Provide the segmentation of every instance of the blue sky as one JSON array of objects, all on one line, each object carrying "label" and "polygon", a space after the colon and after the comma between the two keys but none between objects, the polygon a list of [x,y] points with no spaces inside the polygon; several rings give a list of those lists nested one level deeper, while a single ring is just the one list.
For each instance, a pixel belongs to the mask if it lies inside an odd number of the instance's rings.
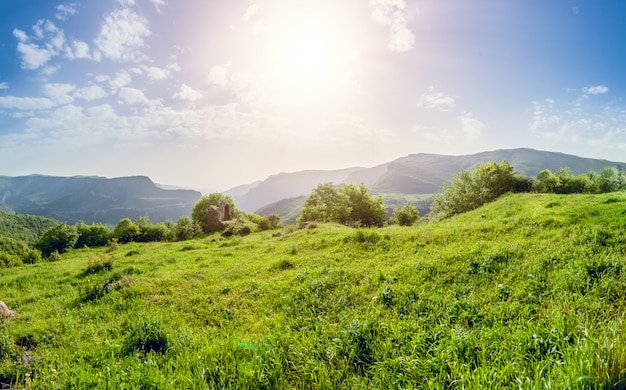
[{"label": "blue sky", "polygon": [[147,175],[156,182],[212,190],[223,190],[280,172],[376,165],[412,153],[464,154],[504,148],[528,147],[624,162],[626,147],[626,54],[621,37],[626,36],[626,3],[620,1],[460,0],[228,0],[115,0],[56,2],[45,0],[21,0],[0,2],[0,171],[0,175],[14,176],[27,174],[120,176]]}]

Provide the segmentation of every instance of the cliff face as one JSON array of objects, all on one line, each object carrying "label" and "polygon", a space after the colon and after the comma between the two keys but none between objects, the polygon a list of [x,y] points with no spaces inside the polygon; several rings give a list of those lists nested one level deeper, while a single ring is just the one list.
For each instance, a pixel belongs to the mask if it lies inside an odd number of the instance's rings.
[{"label": "cliff face", "polygon": [[39,215],[53,218],[70,223],[82,221],[86,223],[98,222],[113,225],[118,223],[120,219],[127,217],[133,220],[146,215],[154,223],[170,220],[176,221],[181,215],[190,215],[194,205],[201,196],[199,192],[191,190],[167,190],[159,188],[148,178],[143,176],[127,177],[109,179],[100,177],[58,177],[34,175],[30,176],[0,178],[0,208],[9,209],[17,213]]}]

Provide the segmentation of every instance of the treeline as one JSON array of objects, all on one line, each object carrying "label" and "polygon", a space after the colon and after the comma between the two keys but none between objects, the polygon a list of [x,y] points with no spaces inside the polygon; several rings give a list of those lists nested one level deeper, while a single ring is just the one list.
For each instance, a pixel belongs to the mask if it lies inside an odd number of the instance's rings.
[{"label": "treeline", "polygon": [[580,194],[584,193],[593,194],[612,192],[626,188],[626,173],[621,168],[606,167],[600,173],[590,172],[574,176],[569,168],[561,168],[558,172],[554,173],[547,169],[542,171],[534,178],[524,177],[515,172],[514,167],[504,160],[500,163],[492,162],[478,166],[472,172],[463,170],[457,173],[451,182],[445,183],[442,193],[434,196],[431,211],[432,219],[439,219],[472,210],[509,192],[517,193],[526,192],[565,194]]},{"label": "treeline", "polygon": [[[222,201],[231,202],[233,213],[233,220],[225,221],[220,233],[225,236],[236,234],[242,235],[257,231],[273,229],[280,227],[280,218],[275,215],[264,217],[251,213],[245,213],[238,211],[230,197],[219,193],[215,193],[203,197],[196,203],[191,216],[181,216],[176,222],[168,221],[153,224],[148,217],[141,217],[134,221],[125,217],[113,228],[101,223],[86,224],[82,222],[74,225],[52,221],[54,225],[41,233],[30,245],[26,241],[0,235],[0,268],[34,263],[44,260],[54,261],[60,259],[61,254],[75,248],[112,246],[134,242],[155,242],[184,241],[213,231],[208,228],[206,223],[210,207],[218,205]],[[20,224],[14,224],[12,229],[20,231]]]}]

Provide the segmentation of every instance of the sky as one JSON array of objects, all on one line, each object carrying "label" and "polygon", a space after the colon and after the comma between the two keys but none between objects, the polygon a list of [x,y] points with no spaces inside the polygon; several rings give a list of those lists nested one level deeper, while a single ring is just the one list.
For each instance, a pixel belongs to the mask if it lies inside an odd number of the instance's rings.
[{"label": "sky", "polygon": [[158,183],[218,192],[281,172],[373,166],[414,153],[461,155],[491,150],[524,147],[626,162],[626,46],[626,1],[510,0],[113,0],[57,2],[49,0],[0,1],[0,176],[39,174],[62,176],[82,175],[111,177],[146,175]]}]

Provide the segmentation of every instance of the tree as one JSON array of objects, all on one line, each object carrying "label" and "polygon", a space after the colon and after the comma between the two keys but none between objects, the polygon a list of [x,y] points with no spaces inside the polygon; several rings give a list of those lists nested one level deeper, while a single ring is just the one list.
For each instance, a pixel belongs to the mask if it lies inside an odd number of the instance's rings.
[{"label": "tree", "polygon": [[195,223],[193,221],[191,217],[187,216],[181,216],[178,220],[174,228],[174,232],[176,240],[183,241],[192,238],[201,231],[200,227]]},{"label": "tree", "polygon": [[536,178],[534,185],[534,191],[541,193],[554,193],[556,188],[560,185],[559,178],[555,175],[549,170],[545,169],[540,172]]},{"label": "tree", "polygon": [[486,203],[491,201],[508,192],[514,191],[518,185],[522,182],[518,174],[514,172],[514,168],[507,162],[503,160],[499,165],[493,161],[479,166],[471,172],[462,170],[456,174],[451,182],[444,184],[443,193],[433,196],[433,203],[432,210],[434,215],[445,218],[460,213],[466,212],[477,208]]},{"label": "tree", "polygon": [[348,223],[357,226],[363,226],[368,227],[375,226],[379,227],[384,225],[386,212],[381,196],[373,196],[365,185],[362,183],[357,186],[351,184],[347,184],[342,187],[341,190],[347,200],[348,208]]},{"label": "tree", "polygon": [[347,184],[340,188],[335,187],[334,183],[331,182],[317,185],[306,200],[299,221],[335,222],[345,224],[361,226],[383,226],[386,212],[381,196],[374,197],[363,184],[356,186],[352,184]]},{"label": "tree", "polygon": [[36,244],[36,248],[40,249],[43,255],[47,257],[52,253],[56,251],[60,253],[66,252],[74,247],[78,239],[79,234],[75,228],[64,223],[62,223],[44,232]]},{"label": "tree", "polygon": [[335,222],[344,223],[348,220],[348,208],[346,196],[331,182],[328,182],[315,187],[305,202],[299,221]]},{"label": "tree", "polygon": [[231,208],[231,212],[233,216],[237,216],[238,211],[232,198],[228,195],[220,193],[211,193],[200,198],[193,208],[191,217],[193,222],[199,226],[203,232],[210,232],[211,228],[208,224],[208,217],[211,206],[217,206],[223,201],[227,201]]},{"label": "tree", "polygon": [[135,238],[139,235],[140,231],[140,227],[136,223],[132,222],[129,218],[122,218],[113,230],[112,235],[115,239],[116,237],[120,243],[127,243],[135,240]]},{"label": "tree", "polygon": [[87,225],[82,222],[75,225],[75,227],[79,235],[78,239],[75,246],[79,248],[86,246],[91,247],[96,247],[103,246],[107,244],[110,238],[111,233],[109,228],[106,225],[93,223],[92,225]]},{"label": "tree", "polygon": [[410,226],[414,224],[418,220],[419,216],[419,211],[413,206],[407,203],[405,203],[401,209],[394,209],[393,212],[392,220],[396,223],[401,226]]}]

